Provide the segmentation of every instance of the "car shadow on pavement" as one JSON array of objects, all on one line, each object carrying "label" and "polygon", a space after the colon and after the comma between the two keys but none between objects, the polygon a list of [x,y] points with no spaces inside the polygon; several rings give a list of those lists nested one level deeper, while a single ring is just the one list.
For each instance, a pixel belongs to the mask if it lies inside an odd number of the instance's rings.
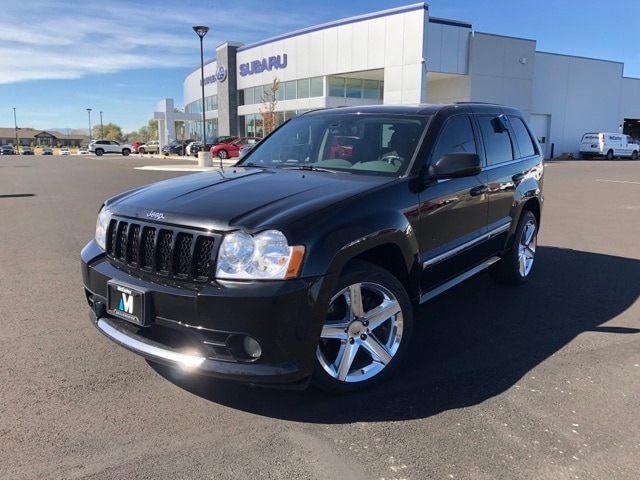
[{"label": "car shadow on pavement", "polygon": [[198,376],[180,376],[172,369],[149,363],[158,373],[180,387],[212,402],[260,415],[294,421],[324,424],[403,420],[428,417],[443,411],[478,404],[510,388],[532,369],[584,332],[597,332],[604,334],[638,334],[640,330],[623,326],[604,325],[630,307],[640,297],[640,260],[624,258],[560,248],[538,246],[536,268],[529,283],[519,287],[502,286],[491,281],[487,273],[483,273],[420,307],[416,315],[413,344],[395,377],[380,386],[350,395],[331,395],[312,387],[304,391],[279,390],[260,388]]}]

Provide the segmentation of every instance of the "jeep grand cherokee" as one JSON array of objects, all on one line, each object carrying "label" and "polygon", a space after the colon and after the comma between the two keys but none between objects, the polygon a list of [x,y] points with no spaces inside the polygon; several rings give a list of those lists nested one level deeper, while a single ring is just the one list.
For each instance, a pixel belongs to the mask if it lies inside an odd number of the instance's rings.
[{"label": "jeep grand cherokee", "polygon": [[[82,251],[82,270],[91,319],[99,331],[118,344],[150,360],[198,373],[263,385],[285,385],[303,388],[311,381],[330,391],[352,391],[380,382],[395,371],[408,348],[413,328],[415,307],[487,267],[496,280],[517,284],[526,282],[533,268],[542,207],[543,159],[539,145],[519,110],[486,103],[428,106],[376,106],[329,109],[304,113],[283,124],[233,167],[172,179],[124,193],[106,201],[99,212],[95,236]],[[349,156],[335,154],[336,137],[351,137]]]}]

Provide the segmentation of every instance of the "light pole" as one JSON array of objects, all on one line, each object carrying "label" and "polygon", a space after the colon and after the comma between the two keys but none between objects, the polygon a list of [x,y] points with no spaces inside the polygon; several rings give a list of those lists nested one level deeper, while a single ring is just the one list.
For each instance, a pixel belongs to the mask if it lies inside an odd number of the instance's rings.
[{"label": "light pole", "polygon": [[92,141],[92,134],[91,117],[91,113],[92,109],[91,108],[87,108],[86,111],[88,112],[89,124],[89,130],[90,144]]},{"label": "light pole", "polygon": [[198,153],[199,164],[201,163],[205,166],[209,166],[207,161],[206,148],[206,130],[205,107],[204,71],[203,48],[203,39],[209,30],[209,27],[205,26],[193,26],[193,28],[200,40],[201,62],[201,78],[202,100],[202,147]]},{"label": "light pole", "polygon": [[16,150],[15,154],[17,155],[21,154],[19,153],[18,136],[18,130],[16,112],[16,107],[13,107],[14,119],[15,132],[16,146]]},{"label": "light pole", "polygon": [[103,128],[103,121],[102,117],[103,111],[100,111],[100,133],[101,139],[104,139]]}]

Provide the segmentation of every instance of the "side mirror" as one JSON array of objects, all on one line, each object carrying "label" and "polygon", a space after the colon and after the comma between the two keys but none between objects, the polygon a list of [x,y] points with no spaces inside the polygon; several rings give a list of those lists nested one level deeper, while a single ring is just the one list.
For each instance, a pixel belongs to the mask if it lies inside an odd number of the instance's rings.
[{"label": "side mirror", "polygon": [[481,173],[482,169],[481,159],[477,153],[452,153],[443,156],[433,165],[430,166],[426,175],[426,180],[435,179],[442,179],[475,176]]}]

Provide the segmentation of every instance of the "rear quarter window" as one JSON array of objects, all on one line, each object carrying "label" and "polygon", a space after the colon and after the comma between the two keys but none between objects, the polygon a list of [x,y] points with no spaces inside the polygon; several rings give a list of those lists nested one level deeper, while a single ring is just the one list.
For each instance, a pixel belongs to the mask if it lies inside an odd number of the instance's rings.
[{"label": "rear quarter window", "polygon": [[538,150],[529,132],[522,119],[515,117],[511,117],[510,120],[511,126],[519,148],[520,154],[520,158],[532,156],[537,154]]}]

